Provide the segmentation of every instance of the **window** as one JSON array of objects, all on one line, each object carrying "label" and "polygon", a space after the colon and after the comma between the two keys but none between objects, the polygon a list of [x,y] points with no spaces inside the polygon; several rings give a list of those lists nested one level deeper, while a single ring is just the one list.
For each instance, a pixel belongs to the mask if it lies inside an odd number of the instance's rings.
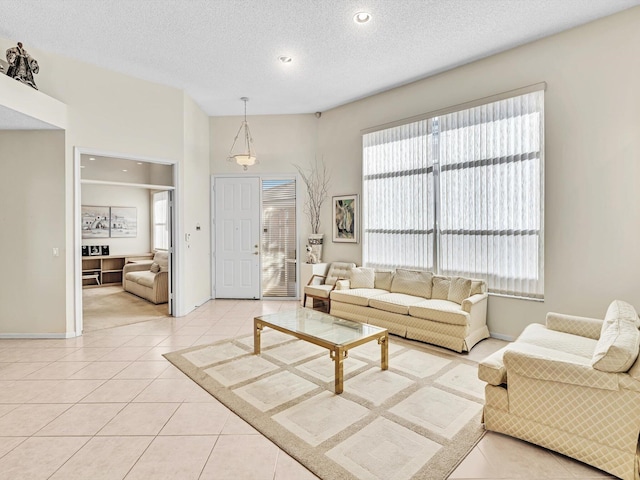
[{"label": "window", "polygon": [[540,90],[467,109],[430,117],[419,121],[363,135],[363,264],[385,268],[410,267],[430,270],[446,275],[461,275],[487,279],[490,292],[543,299],[543,112],[544,92]]},{"label": "window", "polygon": [[168,227],[169,213],[169,191],[163,191],[161,192],[154,192],[152,195],[153,210],[152,214],[153,230],[153,250],[168,250],[169,246],[169,231]]}]

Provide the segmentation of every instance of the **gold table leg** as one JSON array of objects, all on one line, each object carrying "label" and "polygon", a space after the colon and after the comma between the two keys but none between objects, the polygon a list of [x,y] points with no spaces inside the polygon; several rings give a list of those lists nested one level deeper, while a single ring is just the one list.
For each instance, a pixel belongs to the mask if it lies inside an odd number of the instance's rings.
[{"label": "gold table leg", "polygon": [[254,354],[258,355],[261,351],[261,332],[264,326],[255,319],[254,320]]},{"label": "gold table leg", "polygon": [[388,370],[388,338],[389,340],[388,333],[379,338],[377,343],[381,345],[381,370]]},{"label": "gold table leg", "polygon": [[347,356],[347,352],[341,347],[336,347],[335,349],[330,351],[330,356],[335,363],[335,378],[334,382],[335,388],[335,393],[340,395],[343,391],[343,383],[344,379],[343,372],[343,361]]}]

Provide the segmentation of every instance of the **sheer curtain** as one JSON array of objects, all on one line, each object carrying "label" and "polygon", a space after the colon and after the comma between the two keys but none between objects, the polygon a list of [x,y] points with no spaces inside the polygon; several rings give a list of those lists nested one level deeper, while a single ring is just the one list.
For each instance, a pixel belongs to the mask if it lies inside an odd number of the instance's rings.
[{"label": "sheer curtain", "polygon": [[432,270],[434,259],[434,213],[433,190],[434,183],[433,168],[427,153],[430,143],[427,121],[422,121],[364,135],[363,184],[363,257],[367,265],[382,268],[410,267]]},{"label": "sheer curtain", "polygon": [[544,92],[541,90],[363,135],[363,259],[365,264],[377,267],[409,267],[425,269],[447,275],[460,275],[483,278],[487,281],[491,292],[533,298],[543,298],[544,288],[543,237],[543,184]]}]

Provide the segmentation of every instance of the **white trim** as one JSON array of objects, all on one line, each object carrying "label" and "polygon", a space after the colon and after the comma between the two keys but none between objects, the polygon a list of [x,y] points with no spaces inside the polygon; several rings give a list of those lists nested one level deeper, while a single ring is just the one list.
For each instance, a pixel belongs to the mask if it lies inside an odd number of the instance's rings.
[{"label": "white trim", "polygon": [[106,181],[85,179],[80,181],[81,184],[107,185],[114,186],[139,187],[142,188],[146,188],[152,190],[166,191],[167,190],[175,190],[176,186],[163,185],[130,183],[124,182]]},{"label": "white trim", "polygon": [[496,333],[490,333],[490,337],[493,338],[500,340],[511,342],[515,341],[516,337],[508,335]]},{"label": "white trim", "polygon": [[[161,188],[174,190],[172,227],[174,238],[174,247],[172,253],[174,265],[180,265],[181,257],[176,246],[176,240],[180,237],[176,234],[180,224],[177,206],[178,202],[179,168],[178,161],[133,155],[75,146],[74,150],[73,207],[73,229],[74,235],[73,239],[74,283],[74,332],[68,332],[64,338],[82,336],[83,318],[81,269],[82,262],[81,249],[82,244],[81,231],[81,184],[100,184],[151,188],[156,189]],[[173,175],[175,186],[164,186],[88,180],[81,180],[81,155],[91,155],[168,165],[173,165]],[[182,315],[181,308],[180,281],[182,276],[177,276],[174,268],[170,273],[171,277],[170,286],[173,293],[173,310],[172,315],[176,317]]]},{"label": "white trim", "polygon": [[65,333],[6,333],[0,334],[0,339],[63,339],[74,338],[78,336],[73,332],[69,332]]}]

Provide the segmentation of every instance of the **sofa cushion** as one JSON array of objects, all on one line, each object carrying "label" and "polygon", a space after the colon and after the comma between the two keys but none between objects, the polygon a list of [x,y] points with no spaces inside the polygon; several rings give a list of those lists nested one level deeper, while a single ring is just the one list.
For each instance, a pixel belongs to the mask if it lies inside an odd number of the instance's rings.
[{"label": "sofa cushion", "polygon": [[138,284],[149,288],[153,288],[153,285],[156,274],[153,273],[147,270],[148,271],[140,271],[128,272],[126,275],[126,280],[132,281]]},{"label": "sofa cushion", "polygon": [[461,277],[453,277],[451,280],[450,286],[447,299],[456,303],[461,304],[465,299],[469,297],[471,289],[472,280]]},{"label": "sofa cushion", "polygon": [[390,293],[386,290],[369,288],[362,288],[358,289],[338,290],[333,290],[330,296],[332,301],[336,301],[354,305],[367,306],[369,305],[369,299],[381,295]]},{"label": "sofa cushion", "polygon": [[423,271],[418,271],[401,269],[397,269],[393,278],[390,291],[394,293],[404,294],[418,297],[431,298],[432,282],[432,276],[431,272]]},{"label": "sofa cushion", "polygon": [[602,326],[601,334],[596,346],[591,363],[594,368],[601,371],[616,373],[627,372],[637,359],[640,346],[640,332],[637,326],[637,315],[634,308],[625,302],[615,300],[609,307]]},{"label": "sofa cushion", "polygon": [[154,255],[153,262],[157,263],[160,267],[160,271],[168,271],[168,252],[166,251],[156,251]]},{"label": "sofa cushion", "polygon": [[323,285],[308,285],[304,287],[304,294],[310,295],[322,298],[328,298],[331,292],[335,285],[327,285],[321,284]]},{"label": "sofa cushion", "polygon": [[410,306],[425,300],[420,297],[399,293],[387,293],[370,298],[368,305],[379,310],[406,315],[408,313]]},{"label": "sofa cushion", "polygon": [[415,317],[443,323],[465,326],[469,324],[469,314],[463,310],[459,304],[447,300],[437,299],[431,299],[429,300],[422,300],[421,302],[411,305],[409,309],[409,315]]},{"label": "sofa cushion", "polygon": [[158,273],[160,270],[160,266],[158,263],[154,262],[153,261],[150,267],[150,271],[153,273]]},{"label": "sofa cushion", "polygon": [[377,289],[381,289],[385,290],[390,291],[394,272],[390,270],[379,270],[375,269],[375,283],[374,287]]},{"label": "sofa cushion", "polygon": [[350,269],[350,288],[355,289],[364,288],[373,289],[375,281],[375,270],[371,268],[359,267]]},{"label": "sofa cushion", "polygon": [[450,286],[450,280],[448,277],[440,276],[434,276],[433,279],[432,293],[431,298],[436,299],[447,300],[449,292]]}]

